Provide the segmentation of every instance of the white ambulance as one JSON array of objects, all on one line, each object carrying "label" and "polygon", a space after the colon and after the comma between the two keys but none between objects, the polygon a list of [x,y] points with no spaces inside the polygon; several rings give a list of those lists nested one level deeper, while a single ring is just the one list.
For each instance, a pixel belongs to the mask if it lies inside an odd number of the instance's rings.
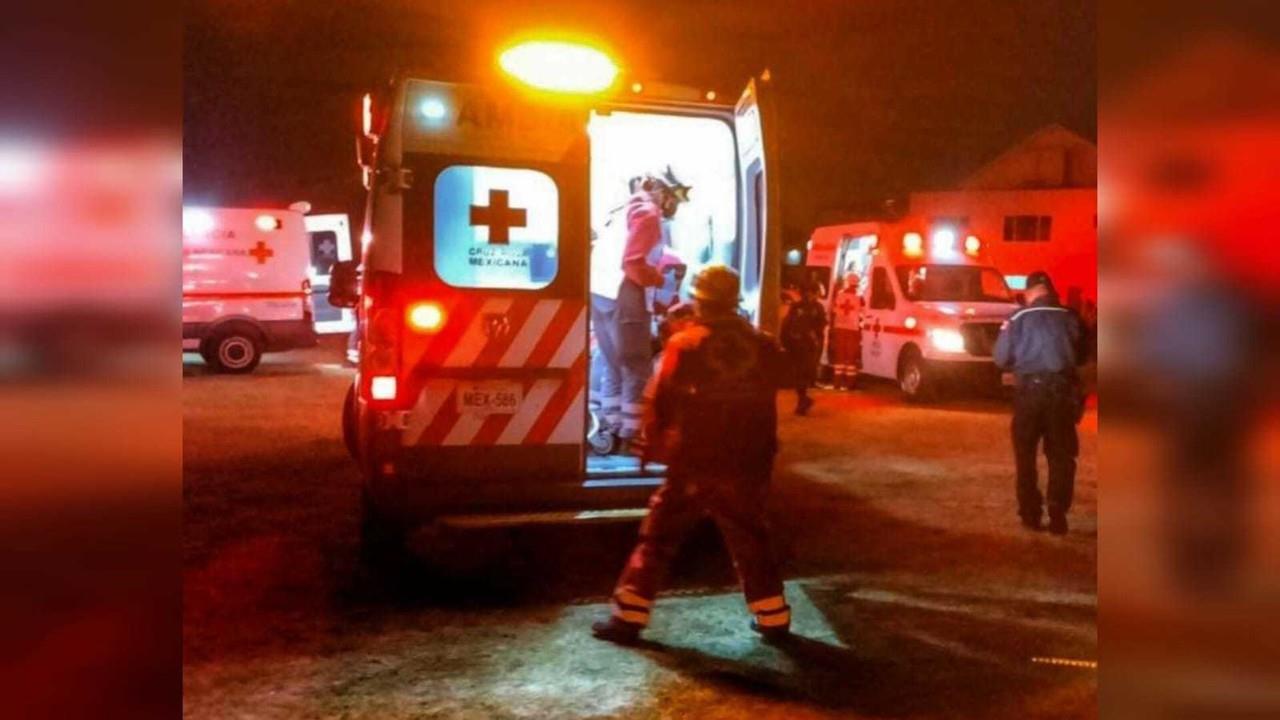
[{"label": "white ambulance", "polygon": [[762,327],[774,328],[779,295],[778,194],[766,169],[773,161],[761,91],[769,76],[751,80],[735,103],[718,102],[716,92],[620,79],[609,58],[593,48],[556,42],[533,42],[515,46],[501,55],[502,75],[483,85],[450,84],[404,74],[378,95],[366,96],[360,158],[370,192],[359,290],[350,267],[335,270],[331,298],[339,305],[359,304],[361,329],[357,377],[345,412],[348,441],[365,475],[365,540],[394,538],[430,520],[454,524],[513,524],[541,520],[597,519],[637,515],[663,476],[630,457],[593,455],[586,448],[591,238],[604,236],[635,175],[668,164],[694,189],[670,224],[671,251],[682,258],[691,277],[709,263],[727,263],[741,271],[743,311]]},{"label": "white ambulance", "polygon": [[257,366],[263,353],[313,346],[316,342],[311,286],[313,272],[310,246],[303,215],[298,209],[228,208],[183,207],[183,350],[198,352],[213,370],[230,373],[249,373]]},{"label": "white ambulance", "polygon": [[862,374],[895,380],[909,400],[929,400],[946,385],[999,386],[1002,376],[991,357],[1002,324],[1019,306],[1000,272],[985,261],[982,240],[959,227],[940,225],[925,229],[887,221],[816,228],[809,242],[809,265],[831,267],[831,290],[840,287],[846,275],[855,275],[862,299]]}]

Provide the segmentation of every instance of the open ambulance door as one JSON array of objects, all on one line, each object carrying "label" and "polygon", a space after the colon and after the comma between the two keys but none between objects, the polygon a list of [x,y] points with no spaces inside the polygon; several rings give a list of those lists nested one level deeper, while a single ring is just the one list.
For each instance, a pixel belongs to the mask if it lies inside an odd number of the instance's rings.
[{"label": "open ambulance door", "polygon": [[757,326],[766,331],[777,333],[781,285],[781,218],[777,177],[775,141],[772,137],[774,118],[766,86],[767,70],[758,81],[754,78],[749,82],[735,106],[734,119],[742,197],[742,238],[740,263],[742,284],[743,306]]}]

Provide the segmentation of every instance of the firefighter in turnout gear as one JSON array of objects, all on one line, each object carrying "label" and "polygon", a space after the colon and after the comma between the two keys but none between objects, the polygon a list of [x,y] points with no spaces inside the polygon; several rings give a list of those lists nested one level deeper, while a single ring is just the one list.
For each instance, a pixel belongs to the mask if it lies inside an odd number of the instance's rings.
[{"label": "firefighter in turnout gear", "polygon": [[775,342],[737,315],[740,279],[726,266],[709,266],[696,276],[693,288],[697,320],[670,339],[660,370],[650,386],[645,428],[649,455],[668,464],[667,479],[651,498],[638,543],[620,577],[613,596],[611,616],[591,626],[595,636],[621,644],[635,641],[647,623],[665,572],[683,537],[704,516],[714,520],[731,553],[753,621],[751,627],[771,642],[789,635],[791,611],[784,598],[782,581],[774,561],[765,520],[765,500],[777,445],[775,396],[783,360]]},{"label": "firefighter in turnout gear", "polygon": [[1016,375],[1016,390],[1011,432],[1016,464],[1016,495],[1022,524],[1033,530],[1041,530],[1044,499],[1038,487],[1037,452],[1042,438],[1048,467],[1047,501],[1050,533],[1065,534],[1068,530],[1066,515],[1072,503],[1078,446],[1076,426],[1083,412],[1083,398],[1076,370],[1083,358],[1079,317],[1074,312],[1061,306],[1049,276],[1041,270],[1028,275],[1026,295],[1028,305],[1014,313],[1002,327],[994,351],[995,363]]}]

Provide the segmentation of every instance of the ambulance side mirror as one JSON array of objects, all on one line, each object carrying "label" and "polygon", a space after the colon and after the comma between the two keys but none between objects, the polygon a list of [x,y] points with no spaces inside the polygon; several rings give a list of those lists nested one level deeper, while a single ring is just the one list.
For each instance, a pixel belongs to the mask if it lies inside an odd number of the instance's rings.
[{"label": "ambulance side mirror", "polygon": [[334,263],[331,270],[328,300],[330,306],[344,308],[355,308],[359,301],[359,271],[357,261],[349,260]]}]

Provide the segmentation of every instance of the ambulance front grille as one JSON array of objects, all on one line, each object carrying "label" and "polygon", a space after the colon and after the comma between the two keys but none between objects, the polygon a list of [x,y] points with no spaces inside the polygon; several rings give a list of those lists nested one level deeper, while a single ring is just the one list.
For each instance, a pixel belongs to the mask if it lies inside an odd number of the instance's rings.
[{"label": "ambulance front grille", "polygon": [[978,323],[966,323],[961,326],[961,333],[964,339],[966,351],[971,355],[981,357],[989,357],[993,355],[995,343],[1000,331],[1000,323]]}]

